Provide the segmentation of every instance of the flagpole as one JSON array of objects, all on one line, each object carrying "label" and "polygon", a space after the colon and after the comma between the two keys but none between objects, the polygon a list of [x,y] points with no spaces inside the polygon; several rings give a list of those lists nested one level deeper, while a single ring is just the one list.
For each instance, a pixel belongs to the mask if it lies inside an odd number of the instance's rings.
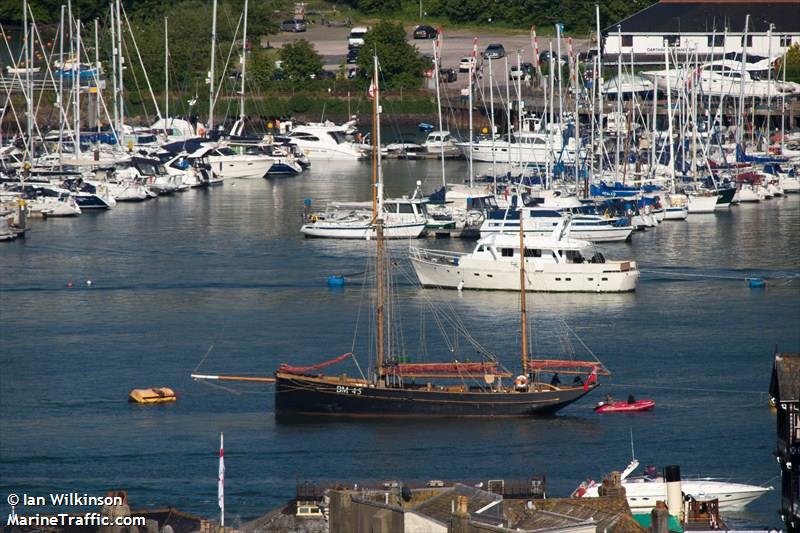
[{"label": "flagpole", "polygon": [[224,476],[225,471],[224,460],[224,455],[223,432],[220,436],[219,465],[218,488],[218,501],[221,513],[220,518],[220,528],[224,528]]}]

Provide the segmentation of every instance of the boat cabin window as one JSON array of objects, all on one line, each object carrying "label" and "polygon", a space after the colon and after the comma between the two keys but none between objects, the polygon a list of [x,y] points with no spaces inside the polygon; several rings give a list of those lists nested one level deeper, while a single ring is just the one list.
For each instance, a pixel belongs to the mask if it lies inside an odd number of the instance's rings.
[{"label": "boat cabin window", "polygon": [[404,204],[400,203],[402,204],[398,204],[398,212],[402,214],[415,214],[414,206],[411,204]]},{"label": "boat cabin window", "polygon": [[333,138],[333,139],[336,143],[337,144],[341,144],[348,141],[347,136],[345,133],[341,132],[328,132],[328,135]]},{"label": "boat cabin window", "polygon": [[563,252],[566,259],[569,263],[583,263],[587,260],[583,256],[580,251],[576,250],[567,250]]},{"label": "boat cabin window", "polygon": [[716,35],[709,35],[707,38],[707,47],[720,47],[724,46],[725,38],[724,34]]},{"label": "boat cabin window", "polygon": [[500,248],[502,258],[503,257],[513,257],[514,255],[514,249],[512,248]]},{"label": "boat cabin window", "polygon": [[483,245],[479,245],[477,248],[476,252],[484,252],[486,251],[486,247]]},{"label": "boat cabin window", "polygon": [[540,249],[531,249],[525,248],[525,257],[541,257],[542,255],[542,250]]}]

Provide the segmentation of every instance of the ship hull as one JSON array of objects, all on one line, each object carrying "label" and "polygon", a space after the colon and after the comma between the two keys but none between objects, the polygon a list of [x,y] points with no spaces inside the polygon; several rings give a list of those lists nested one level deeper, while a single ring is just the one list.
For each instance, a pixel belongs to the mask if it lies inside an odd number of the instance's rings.
[{"label": "ship hull", "polygon": [[378,388],[366,383],[349,380],[338,383],[336,379],[279,373],[276,376],[275,415],[328,415],[354,417],[391,417],[424,418],[430,417],[495,418],[544,416],[551,415],[582,397],[598,386],[594,384],[585,390],[582,386],[561,388],[555,391],[543,384],[543,392],[488,392],[447,390],[436,387]]}]

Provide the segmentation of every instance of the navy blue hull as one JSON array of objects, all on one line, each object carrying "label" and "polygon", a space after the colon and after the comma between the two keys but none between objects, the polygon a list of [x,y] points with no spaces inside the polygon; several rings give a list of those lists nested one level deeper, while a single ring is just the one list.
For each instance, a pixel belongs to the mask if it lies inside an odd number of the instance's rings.
[{"label": "navy blue hull", "polygon": [[582,386],[536,392],[506,392],[448,391],[435,388],[379,388],[349,381],[340,385],[328,380],[321,380],[314,377],[279,373],[276,377],[276,388],[275,403],[276,415],[332,415],[358,417],[464,417],[490,418],[543,416],[551,415],[582,397],[598,385],[593,385],[585,392]]}]

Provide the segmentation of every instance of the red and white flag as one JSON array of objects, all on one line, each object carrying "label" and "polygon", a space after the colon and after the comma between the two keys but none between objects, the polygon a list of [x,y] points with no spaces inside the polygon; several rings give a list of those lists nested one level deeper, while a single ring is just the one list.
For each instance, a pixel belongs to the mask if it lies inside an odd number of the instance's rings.
[{"label": "red and white flag", "polygon": [[367,95],[370,100],[373,100],[375,97],[376,87],[373,79],[372,81],[371,79],[370,85],[367,92]]},{"label": "red and white flag", "polygon": [[220,439],[219,462],[218,487],[218,503],[221,510],[221,525],[224,526],[224,479],[225,475],[223,435],[221,432]]}]

